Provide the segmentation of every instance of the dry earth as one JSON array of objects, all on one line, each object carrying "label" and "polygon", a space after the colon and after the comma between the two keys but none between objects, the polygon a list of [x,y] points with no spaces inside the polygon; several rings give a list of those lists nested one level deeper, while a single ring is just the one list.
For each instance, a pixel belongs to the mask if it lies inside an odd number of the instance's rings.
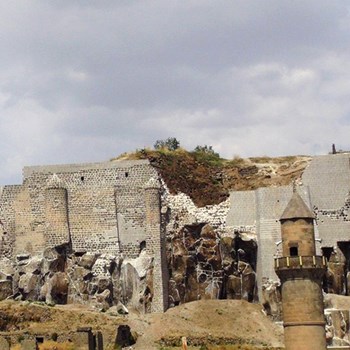
[{"label": "dry earth", "polygon": [[68,305],[51,307],[36,303],[5,301],[0,303],[0,323],[1,335],[10,332],[19,339],[25,333],[46,335],[50,336],[54,333],[65,334],[68,339],[77,327],[88,326],[103,332],[105,345],[114,342],[117,324],[128,324],[138,335],[137,343],[132,348],[139,350],[166,349],[180,349],[180,341],[183,336],[187,337],[189,344],[199,347],[204,344],[251,344],[252,348],[266,346],[275,348],[282,345],[283,332],[282,327],[275,324],[263,314],[261,305],[248,303],[244,301],[234,300],[203,300],[185,304],[169,310],[163,314],[151,314],[141,315],[133,313],[127,316],[120,316],[116,317],[90,310],[88,307],[79,305]]},{"label": "dry earth", "polygon": [[300,179],[303,172],[311,160],[311,157],[305,156],[265,157],[244,158],[236,157],[230,160],[221,158],[217,155],[209,154],[201,152],[189,152],[181,148],[174,151],[164,150],[152,150],[146,149],[122,155],[112,160],[113,161],[132,159],[148,159],[152,165],[156,168],[167,185],[172,194],[176,194],[180,192],[184,193],[191,197],[195,204],[199,207],[213,204],[217,204],[228,198],[230,191],[237,190],[252,190],[262,187],[289,185],[292,181]]}]

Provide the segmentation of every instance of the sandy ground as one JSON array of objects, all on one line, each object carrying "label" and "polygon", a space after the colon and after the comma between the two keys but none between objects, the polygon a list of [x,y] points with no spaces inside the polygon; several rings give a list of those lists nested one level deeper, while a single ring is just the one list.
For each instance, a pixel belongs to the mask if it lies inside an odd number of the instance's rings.
[{"label": "sandy ground", "polygon": [[36,303],[5,301],[0,303],[0,328],[3,334],[9,332],[17,335],[27,332],[34,334],[49,335],[53,333],[64,334],[69,337],[78,327],[91,327],[95,330],[99,330],[103,333],[105,346],[115,340],[117,326],[121,324],[128,324],[133,332],[138,334],[137,343],[131,348],[139,350],[147,350],[158,349],[162,346],[177,346],[183,336],[187,337],[189,344],[199,345],[203,344],[244,343],[277,347],[282,345],[283,339],[283,331],[281,326],[275,324],[263,314],[261,305],[248,303],[244,301],[232,300],[203,300],[189,303],[170,309],[165,314],[152,314],[142,315],[132,312],[126,316],[111,316],[107,314],[94,311],[85,306],[79,305],[69,305],[50,307]]}]

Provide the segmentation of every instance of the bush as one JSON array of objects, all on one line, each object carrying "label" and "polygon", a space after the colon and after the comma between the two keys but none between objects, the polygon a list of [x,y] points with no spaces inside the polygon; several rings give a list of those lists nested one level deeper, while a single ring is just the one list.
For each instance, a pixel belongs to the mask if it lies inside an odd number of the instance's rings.
[{"label": "bush", "polygon": [[157,140],[154,145],[154,148],[158,150],[161,149],[167,149],[171,151],[174,151],[180,147],[180,142],[174,137],[170,137],[165,140]]},{"label": "bush", "polygon": [[215,152],[212,146],[205,145],[203,146],[197,145],[195,149],[194,148],[194,152],[199,153],[203,153],[207,155],[210,155],[216,157],[220,157],[219,153]]}]

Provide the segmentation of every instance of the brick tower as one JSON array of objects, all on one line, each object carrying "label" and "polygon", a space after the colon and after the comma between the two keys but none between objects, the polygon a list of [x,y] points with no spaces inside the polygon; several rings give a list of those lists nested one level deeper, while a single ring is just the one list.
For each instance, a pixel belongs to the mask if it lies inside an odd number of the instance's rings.
[{"label": "brick tower", "polygon": [[321,282],[326,269],[326,264],[325,259],[321,256],[316,256],[316,252],[314,232],[314,215],[310,210],[296,191],[294,191],[293,195],[280,219],[281,224],[282,242],[282,257],[275,259],[275,270],[281,282],[284,334],[286,350],[327,350],[326,344],[324,310]]}]

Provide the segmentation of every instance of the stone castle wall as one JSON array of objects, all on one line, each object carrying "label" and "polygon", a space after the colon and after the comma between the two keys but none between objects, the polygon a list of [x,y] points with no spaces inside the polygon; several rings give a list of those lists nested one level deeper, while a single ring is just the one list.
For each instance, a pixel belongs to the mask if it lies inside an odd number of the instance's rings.
[{"label": "stone castle wall", "polygon": [[[45,249],[62,246],[80,256],[87,252],[102,255],[109,259],[134,259],[139,257],[140,251],[146,247],[146,252],[153,260],[153,286],[155,293],[152,307],[153,311],[163,311],[167,308],[168,285],[165,243],[187,225],[210,224],[221,237],[226,236],[233,238],[237,232],[248,233],[249,239],[257,239],[258,253],[256,266],[259,289],[265,279],[276,280],[272,258],[279,252],[280,230],[279,218],[292,194],[292,186],[261,188],[255,191],[232,192],[229,200],[216,205],[197,208],[186,194],[170,195],[164,183],[159,183],[157,171],[146,160],[74,165],[55,165],[23,168],[23,185],[7,186],[0,189],[0,261],[3,266],[8,266],[8,260],[19,261],[27,256],[42,255]],[[297,189],[304,200],[316,214],[316,238],[321,237],[321,247],[332,247],[339,241],[349,241],[350,175],[348,154],[315,157],[306,170],[302,179],[303,185]],[[333,186],[339,178],[339,188]],[[152,185],[152,181],[158,183],[156,188]],[[98,266],[99,257],[93,268]],[[321,195],[324,188],[325,198]]]},{"label": "stone castle wall", "polygon": [[[320,254],[320,248],[328,247],[333,248],[337,247],[338,242],[350,242],[350,153],[345,154],[336,154],[314,157],[304,172],[301,180],[302,186],[298,186],[298,191],[305,202],[314,212],[316,217],[315,233],[317,253]],[[227,216],[227,224],[235,228],[255,228],[258,242],[258,262],[257,266],[258,282],[260,287],[268,279],[277,280],[273,266],[273,257],[279,253],[278,243],[281,238],[280,224],[279,219],[292,193],[292,186],[280,187],[260,188],[254,191],[232,192],[230,196],[231,206]]]},{"label": "stone castle wall", "polygon": [[159,177],[154,169],[147,161],[124,161],[93,164],[36,167],[26,167],[23,172],[24,178],[23,184],[19,186],[5,186],[1,194],[0,218],[7,236],[12,237],[14,242],[13,255],[26,254],[38,254],[46,248],[64,244],[71,244],[71,250],[78,252],[92,251],[117,255],[122,252],[127,256],[135,256],[139,254],[140,244],[146,240],[144,192],[144,184],[152,177]]}]

